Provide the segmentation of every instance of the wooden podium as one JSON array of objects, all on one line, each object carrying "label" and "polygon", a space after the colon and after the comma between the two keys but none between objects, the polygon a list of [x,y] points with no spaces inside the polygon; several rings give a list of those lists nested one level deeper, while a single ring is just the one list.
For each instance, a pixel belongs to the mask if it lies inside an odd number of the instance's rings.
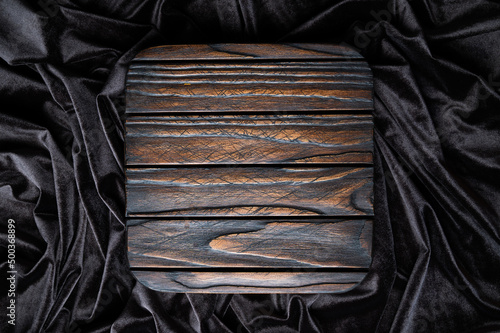
[{"label": "wooden podium", "polygon": [[318,293],[342,291],[354,287],[367,274],[371,260],[373,206],[373,158],[372,81],[370,68],[359,54],[345,47],[320,44],[220,44],[165,46],[150,48],[137,55],[128,71],[126,101],[126,168],[128,253],[131,270],[140,282],[155,290],[174,292],[229,293]]}]

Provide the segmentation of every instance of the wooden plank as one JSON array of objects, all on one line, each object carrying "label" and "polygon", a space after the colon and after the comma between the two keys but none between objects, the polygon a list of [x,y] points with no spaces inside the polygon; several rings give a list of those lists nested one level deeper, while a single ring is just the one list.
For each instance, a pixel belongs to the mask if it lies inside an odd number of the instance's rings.
[{"label": "wooden plank", "polygon": [[362,59],[362,56],[357,52],[349,48],[342,46],[328,44],[300,43],[294,44],[220,44],[198,45],[168,45],[153,47],[140,52],[133,61],[188,61],[211,60],[253,60],[257,59],[261,60],[270,59],[330,59],[334,58],[341,59]]},{"label": "wooden plank", "polygon": [[188,216],[289,216],[312,215],[339,215],[344,216],[353,215],[364,216],[373,214],[372,199],[373,191],[372,178],[373,168],[334,167],[326,168],[291,168],[269,167],[219,168],[180,168],[148,169],[128,168],[127,173],[127,217],[183,215]]},{"label": "wooden plank", "polygon": [[340,63],[331,61],[319,63],[298,62],[292,63],[285,62],[232,64],[220,63],[174,64],[142,64],[131,67],[127,81],[127,113],[158,112],[203,112],[207,111],[230,112],[279,112],[302,111],[359,110],[372,110],[372,79],[369,67],[363,62]]},{"label": "wooden plank", "polygon": [[281,89],[272,90],[264,86],[240,91],[236,93],[216,87],[208,87],[206,94],[187,91],[185,95],[172,95],[172,90],[148,91],[144,92],[129,90],[127,97],[128,108],[126,113],[150,113],[154,112],[165,113],[209,112],[214,111],[227,113],[232,112],[310,112],[356,110],[373,110],[372,103],[364,90],[340,91],[335,92],[335,97],[324,96],[321,92],[299,88],[294,91]]},{"label": "wooden plank", "polygon": [[127,79],[127,84],[140,83],[163,83],[182,82],[186,81],[196,83],[228,82],[236,84],[267,82],[271,82],[288,84],[297,81],[313,84],[330,83],[342,84],[340,83],[355,84],[362,86],[370,86],[372,79],[370,68],[365,62],[355,61],[336,62],[330,61],[317,62],[301,61],[273,61],[271,62],[241,62],[221,63],[206,62],[186,63],[168,62],[146,63],[133,63],[129,68]]},{"label": "wooden plank", "polygon": [[126,140],[126,165],[163,165],[251,163],[255,164],[280,163],[372,163],[373,137],[373,124],[372,115],[339,115],[241,115],[229,116],[219,115],[140,117],[128,117],[126,124],[127,131]]},{"label": "wooden plank", "polygon": [[263,272],[259,273],[249,272],[194,272],[174,271],[156,272],[131,270],[137,280],[146,286],[154,290],[166,292],[215,293],[326,293],[346,291],[360,282],[365,276],[366,272]]},{"label": "wooden plank", "polygon": [[[130,267],[180,268],[199,267],[253,267],[270,268],[274,267],[339,268],[368,268],[371,262],[372,220],[191,220],[143,220],[134,222],[128,227],[129,243],[128,242]],[[147,262],[144,258],[152,259]]]}]

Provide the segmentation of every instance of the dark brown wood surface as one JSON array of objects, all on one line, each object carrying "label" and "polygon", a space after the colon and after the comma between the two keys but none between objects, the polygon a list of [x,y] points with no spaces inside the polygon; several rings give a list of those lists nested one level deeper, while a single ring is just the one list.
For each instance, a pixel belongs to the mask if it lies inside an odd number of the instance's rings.
[{"label": "dark brown wood surface", "polygon": [[317,268],[321,267],[340,268],[368,268],[370,261],[372,226],[371,220],[260,220],[138,220],[129,224],[129,241],[130,265],[136,267],[175,268],[202,267],[298,267]]},{"label": "dark brown wood surface", "polygon": [[165,168],[159,169],[149,168],[143,169],[131,168],[127,169],[127,196],[128,200],[127,211],[129,217],[146,216],[170,216],[174,215],[197,216],[285,216],[318,215],[336,216],[359,215],[373,215],[372,198],[372,168],[334,167],[328,168],[306,167],[299,168],[259,167],[231,167],[225,168],[217,167],[215,168]]},{"label": "dark brown wood surface", "polygon": [[253,60],[257,59],[261,60],[278,59],[308,59],[312,60],[321,59],[329,60],[336,59],[343,61],[351,59],[363,60],[362,56],[354,50],[343,46],[328,44],[300,43],[301,44],[238,44],[234,44],[188,45],[167,45],[149,48],[139,53],[134,60],[137,62],[149,61],[154,62],[171,61],[194,62],[201,60],[216,60],[220,61],[224,60],[228,61],[233,60]]},{"label": "dark brown wood surface", "polygon": [[343,291],[353,288],[365,277],[366,272],[304,272],[300,271],[282,272],[233,272],[229,271],[217,272],[177,271],[147,271],[137,270],[133,272],[137,279],[146,286],[154,290],[169,292],[190,293],[293,293],[329,293]]},{"label": "dark brown wood surface", "polygon": [[336,292],[352,288],[364,278],[371,262],[373,203],[373,156],[372,81],[370,69],[359,54],[345,47],[317,44],[218,44],[165,46],[148,49],[140,53],[131,64],[127,78],[126,169],[128,253],[131,270],[141,283],[155,290],[175,292],[254,293]]},{"label": "dark brown wood surface", "polygon": [[239,63],[200,62],[193,64],[166,63],[159,66],[149,62],[131,66],[127,82],[127,113],[162,112],[196,112],[212,110],[219,112],[267,112],[347,110],[370,110],[372,106],[372,81],[370,69],[364,62],[351,62],[325,61],[319,62],[297,61],[293,62]]},{"label": "dark brown wood surface", "polygon": [[167,165],[190,164],[224,164],[251,163],[255,164],[278,163],[372,163],[372,133],[373,122],[372,115],[332,114],[328,115],[238,115],[234,116],[220,115],[137,117],[130,118],[127,123],[126,161],[127,165]]}]

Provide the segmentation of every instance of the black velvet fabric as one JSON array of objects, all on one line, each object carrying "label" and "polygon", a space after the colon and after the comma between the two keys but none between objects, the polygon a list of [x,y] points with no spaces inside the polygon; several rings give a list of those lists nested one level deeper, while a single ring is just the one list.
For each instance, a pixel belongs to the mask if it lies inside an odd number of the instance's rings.
[{"label": "black velvet fabric", "polygon": [[[213,0],[168,1],[140,0],[39,0],[0,0],[0,258],[1,332],[490,332],[500,332],[500,3],[493,1],[396,0],[392,1]],[[124,171],[124,94],[127,65],[139,50],[156,45],[207,42],[327,42],[350,45],[363,54],[373,70],[375,111],[375,218],[373,260],[368,276],[358,287],[346,293],[313,295],[220,295],[156,293],[137,283],[129,272],[126,254]],[[16,326],[8,324],[7,224],[9,219],[16,221]]]}]

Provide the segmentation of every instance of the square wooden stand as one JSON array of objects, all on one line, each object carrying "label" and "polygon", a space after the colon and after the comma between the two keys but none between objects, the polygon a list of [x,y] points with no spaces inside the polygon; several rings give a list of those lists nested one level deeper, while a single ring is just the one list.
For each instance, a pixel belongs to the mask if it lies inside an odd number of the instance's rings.
[{"label": "square wooden stand", "polygon": [[371,262],[373,206],[372,78],[370,68],[359,54],[345,47],[320,44],[221,44],[217,45],[188,45],[155,47],[141,52],[131,64],[127,77],[126,167],[128,251],[131,270],[140,282],[153,289],[172,292],[235,293],[313,293],[342,291],[353,287],[365,276]]}]

